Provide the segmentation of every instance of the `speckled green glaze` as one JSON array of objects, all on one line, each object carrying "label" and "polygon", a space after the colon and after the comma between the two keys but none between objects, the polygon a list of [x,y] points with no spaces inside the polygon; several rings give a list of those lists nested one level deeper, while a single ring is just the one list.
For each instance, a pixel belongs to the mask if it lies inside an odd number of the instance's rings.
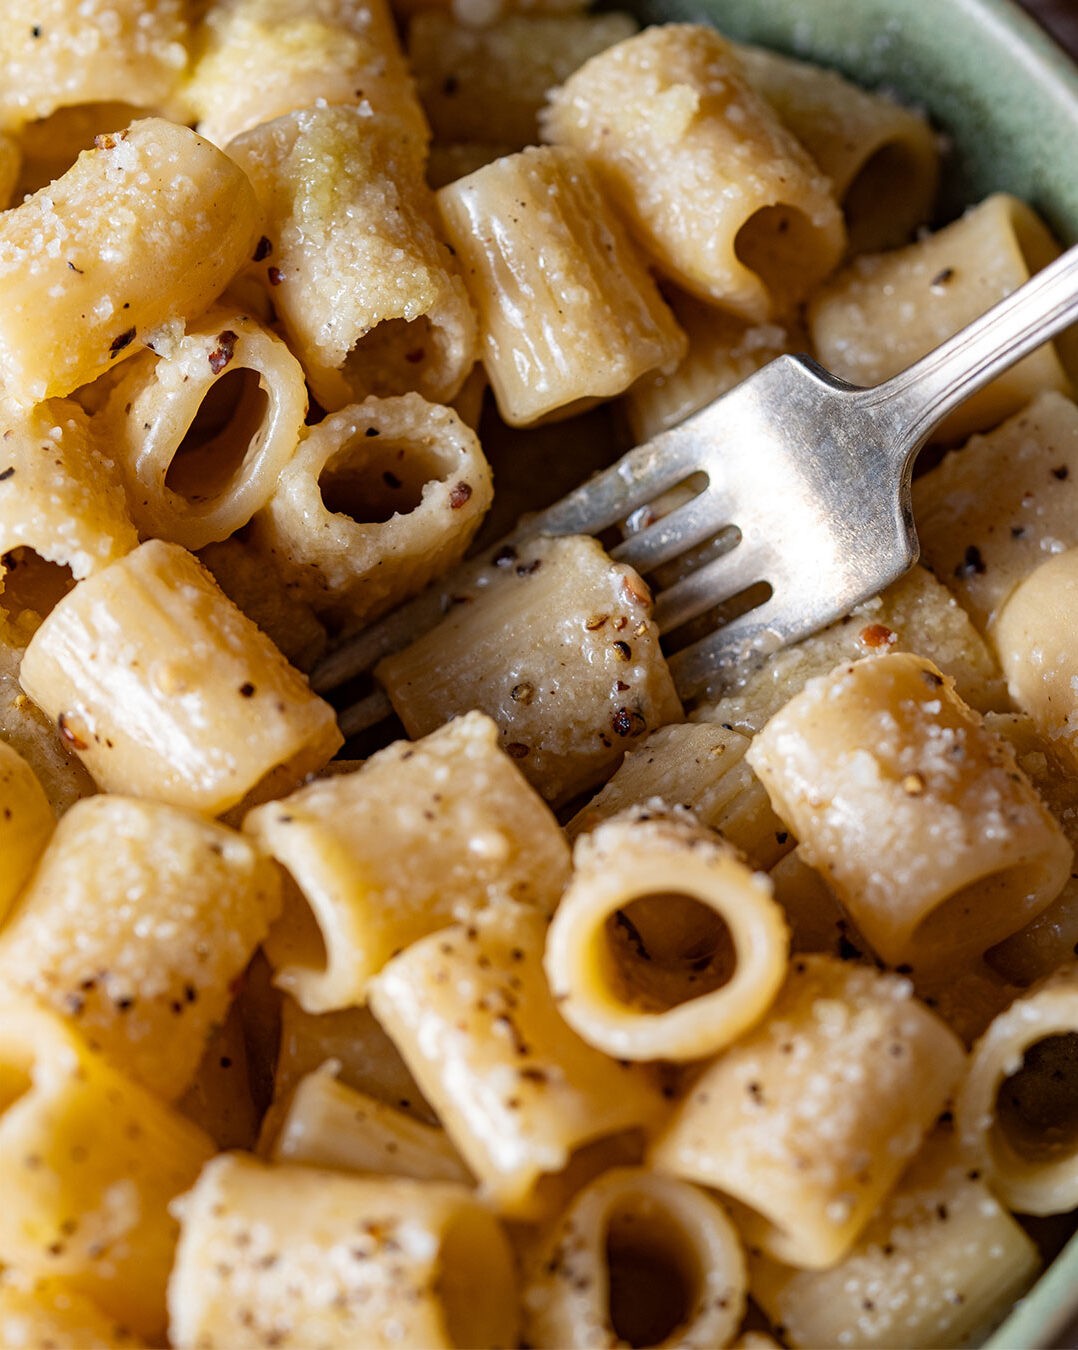
[{"label": "speckled green glaze", "polygon": [[[1064,243],[1078,242],[1078,69],[1025,13],[1006,0],[627,0],[618,0],[617,8],[629,8],[645,21],[711,21],[731,36],[833,66],[868,87],[889,89],[906,101],[923,107],[951,140],[941,212],[944,219],[995,190],[1008,190],[1033,204]],[[987,1350],[1045,1350],[1052,1346],[1078,1346],[1078,1235],[985,1346]]]}]

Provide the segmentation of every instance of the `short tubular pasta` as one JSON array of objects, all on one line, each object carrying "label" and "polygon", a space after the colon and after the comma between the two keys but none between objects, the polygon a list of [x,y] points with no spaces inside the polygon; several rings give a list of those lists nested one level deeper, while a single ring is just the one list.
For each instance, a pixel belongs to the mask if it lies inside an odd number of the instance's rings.
[{"label": "short tubular pasta", "polygon": [[670,805],[689,808],[703,825],[719,833],[746,857],[751,866],[767,869],[795,845],[792,836],[772,810],[767,794],[744,758],[750,738],[719,723],[673,723],[654,732],[636,749],[629,752],[601,792],[575,815],[565,828],[572,839],[628,807],[658,799]]},{"label": "short tubular pasta", "polygon": [[[1033,210],[1013,197],[998,193],[967,211],[960,219],[902,249],[857,257],[811,299],[808,311],[809,332],[818,359],[832,373],[859,385],[874,385],[901,371],[969,323],[1051,261],[1060,249]],[[992,426],[1017,411],[1037,393],[1048,388],[1065,392],[1071,387],[1055,345],[1045,344],[965,402],[941,424],[934,438],[953,441]]]},{"label": "short tubular pasta", "polygon": [[339,627],[354,628],[417,591],[461,559],[492,500],[492,474],[475,435],[450,408],[428,402],[416,393],[385,399],[371,398],[331,415],[307,432],[291,462],[281,471],[272,494],[250,531],[252,547],[269,560],[289,591]]},{"label": "short tubular pasta", "polygon": [[696,1079],[650,1151],[653,1166],[716,1189],[731,1199],[733,1216],[746,1241],[781,1262],[810,1269],[826,1269],[844,1256],[888,1193],[942,1109],[964,1066],[962,1046],[941,1020],[914,999],[909,981],[823,956],[801,956],[792,961],[788,980],[766,1020],[709,1064]]},{"label": "short tubular pasta", "polygon": [[537,540],[504,550],[462,591],[472,603],[458,604],[429,634],[381,662],[376,671],[411,737],[424,735],[457,714],[475,708],[487,712],[499,726],[501,744],[547,801],[563,802],[596,783],[619,763],[624,753],[651,730],[681,717],[680,705],[650,612],[650,592],[632,569],[613,563],[593,539],[572,536]]},{"label": "short tubular pasta", "polygon": [[947,1133],[933,1134],[851,1251],[830,1270],[798,1270],[761,1257],[749,1259],[751,1296],[784,1331],[785,1344],[796,1347],[853,1345],[881,1350],[905,1350],[911,1346],[951,1347],[977,1341],[1028,1288],[1041,1264],[1033,1242],[993,1195],[977,1170],[970,1168]]},{"label": "short tubular pasta", "polygon": [[[67,1017],[116,1066],[166,1099],[178,1099],[195,1075],[208,1034],[229,1008],[231,983],[240,976],[278,910],[280,886],[276,871],[251,841],[222,826],[164,804],[101,794],[77,803],[63,818],[17,907],[0,934],[0,983],[32,993]],[[115,899],[103,907],[101,896]]]},{"label": "short tubular pasta", "polygon": [[[257,235],[257,204],[249,181],[233,162],[189,129],[158,119],[146,119],[115,135],[104,136],[59,179],[0,217],[0,383],[9,398],[24,405],[67,393],[92,380],[138,350],[142,340],[161,325],[182,316],[192,318],[206,309],[249,255]],[[163,273],[173,279],[168,288],[160,285]],[[185,221],[182,232],[171,227],[176,219]]]},{"label": "short tubular pasta", "polygon": [[[451,255],[436,233],[434,201],[423,180],[424,142],[391,116],[378,115],[365,103],[357,107],[314,107],[278,118],[231,141],[227,150],[249,176],[265,211],[265,245],[260,245],[252,274],[261,280],[321,405],[332,412],[369,395],[388,396],[415,390],[434,402],[448,402],[458,393],[474,363],[476,352],[475,318]],[[349,286],[341,288],[341,274],[349,276]]]},{"label": "short tubular pasta", "polygon": [[62,1279],[21,1280],[7,1273],[6,1283],[0,1283],[0,1343],[13,1350],[17,1347],[78,1346],[82,1350],[136,1350],[144,1343],[114,1318],[108,1316],[89,1299],[79,1293]]},{"label": "short tubular pasta", "polygon": [[673,368],[685,353],[686,340],[617,217],[600,192],[587,165],[575,151],[558,147],[532,147],[505,157],[439,190],[437,201],[447,234],[457,254],[480,318],[481,354],[503,418],[512,425],[525,425],[547,416],[564,416],[623,391],[649,370]]},{"label": "short tubular pasta", "polygon": [[939,151],[935,135],[925,116],[883,95],[864,91],[833,71],[758,47],[738,46],[737,55],[753,88],[767,100],[830,180],[844,211],[853,252],[900,246],[931,217],[939,178]]},{"label": "short tubular pasta", "polygon": [[991,632],[1015,704],[1030,715],[1049,745],[1064,757],[1070,767],[1078,764],[1078,692],[1072,683],[1078,651],[1072,623],[1073,608],[1078,591],[1078,547],[1072,547],[1042,563],[1013,591],[999,613]]},{"label": "short tubular pasta", "polygon": [[479,913],[471,924],[457,925],[418,941],[388,963],[371,984],[369,1003],[407,1063],[481,1187],[481,1191],[503,1214],[534,1219],[549,1210],[562,1174],[585,1144],[647,1125],[661,1116],[662,1103],[651,1077],[643,1067],[617,1063],[583,1042],[560,1017],[541,967],[545,920],[535,909],[504,903]]},{"label": "short tubular pasta", "polygon": [[169,1289],[170,1343],[182,1350],[265,1346],[267,1338],[282,1348],[358,1344],[378,1350],[410,1345],[435,1350],[481,1346],[504,1350],[516,1344],[518,1312],[511,1248],[496,1219],[466,1188],[450,1184],[348,1176],[337,1172],[282,1166],[270,1168],[240,1153],[214,1158],[181,1204],[183,1230]]},{"label": "short tubular pasta", "polygon": [[178,1229],[166,1206],[192,1183],[214,1147],[208,1137],[142,1087],[130,1081],[89,1050],[79,1036],[52,1012],[9,991],[0,999],[0,1082],[4,1083],[0,1121],[0,1180],[6,1200],[0,1215],[0,1260],[29,1276],[60,1276],[119,1322],[148,1337],[161,1335],[165,1324],[165,1288]]},{"label": "short tubular pasta", "polygon": [[931,663],[909,654],[895,653],[837,668],[833,675],[817,678],[769,721],[746,755],[797,838],[805,859],[821,870],[875,950],[889,962],[941,967],[980,953],[1034,917],[1056,897],[1070,873],[1072,849],[1004,743],[990,734]]},{"label": "short tubular pasta", "polygon": [[197,122],[199,132],[221,147],[251,128],[314,104],[357,104],[365,100],[379,113],[396,115],[413,134],[425,139],[429,132],[398,44],[391,11],[383,0],[227,0],[220,0],[205,12],[195,38],[196,57],[191,75],[177,95],[185,116]]},{"label": "short tubular pasta", "polygon": [[5,558],[15,550],[30,550],[42,560],[68,570],[76,581],[101,569],[135,547],[138,541],[121,485],[111,461],[103,452],[89,418],[76,403],[55,398],[21,415],[6,417],[0,430],[0,593],[4,584]]},{"label": "short tubular pasta", "polygon": [[733,1042],[764,1015],[785,977],[788,930],[765,878],[753,875],[731,848],[684,816],[657,814],[650,805],[612,818],[576,843],[574,873],[555,914],[546,941],[545,968],[561,1014],[585,1040],[615,1057],[633,1060],[687,1060],[712,1054]]},{"label": "short tubular pasta", "polygon": [[739,1237],[721,1205],[701,1189],[677,1179],[640,1168],[620,1168],[609,1171],[583,1188],[546,1234],[529,1266],[524,1293],[526,1343],[541,1350],[596,1350],[628,1345],[676,1346],[691,1350],[711,1350],[731,1343],[744,1313],[747,1277]]},{"label": "short tubular pasta", "polygon": [[1015,586],[1053,554],[1078,544],[1078,406],[1056,391],[1038,394],[1024,409],[988,433],[971,439],[965,447],[949,452],[937,467],[914,483],[914,511],[924,559],[961,602],[981,631],[987,631]]},{"label": "short tubular pasta", "polygon": [[53,811],[42,787],[32,769],[17,751],[0,739],[0,856],[3,860],[3,868],[0,872],[0,922],[2,922],[30,876],[56,824]]},{"label": "short tubular pasta", "polygon": [[305,1076],[297,1085],[273,1141],[271,1155],[274,1161],[357,1172],[411,1177],[418,1180],[471,1184],[471,1176],[444,1131],[337,1080],[338,1062],[330,1060],[319,1069]]},{"label": "short tubular pasta", "polygon": [[59,724],[61,732],[104,790],[157,798],[210,814],[220,814],[258,787],[288,788],[327,762],[342,742],[331,707],[315,696],[267,638],[222,593],[199,563],[179,545],[150,541],[80,585],[56,607],[34,637],[23,658],[20,677],[27,692]]},{"label": "short tubular pasta", "polygon": [[312,783],[283,800],[267,803],[249,814],[244,826],[287,871],[301,891],[310,912],[294,923],[288,913],[266,943],[278,985],[294,995],[308,1012],[324,1012],[363,1002],[370,979],[391,956],[423,936],[464,918],[500,893],[550,913],[569,872],[568,848],[552,814],[497,745],[497,730],[489,719],[472,712],[416,743],[399,742],[376,754],[360,770]]},{"label": "short tubular pasta", "polygon": [[957,1127],[968,1154],[984,1169],[994,1190],[1009,1207],[1026,1214],[1066,1213],[1078,1203],[1078,965],[1071,963],[1055,972],[997,1016],[974,1047],[969,1070],[956,1104]]},{"label": "short tubular pasta", "polygon": [[748,86],[732,46],[711,28],[682,23],[649,28],[593,57],[553,93],[540,121],[545,139],[581,150],[628,219],[658,269],[686,290],[749,321],[761,322],[799,302],[840,261],[846,243],[842,217],[827,181],[763,99]]},{"label": "short tubular pasta", "polygon": [[63,107],[79,104],[122,101],[149,109],[163,105],[182,76],[187,63],[188,16],[182,0],[93,0],[75,7],[62,0],[43,0],[26,20],[6,23],[0,41],[0,127],[14,131]]},{"label": "short tubular pasta", "polygon": [[308,402],[302,369],[282,340],[244,312],[218,304],[173,342],[162,341],[160,355],[147,351],[128,363],[103,415],[110,429],[109,445],[126,480],[131,511],[142,535],[171,540],[193,550],[224,539],[245,524],[271,495],[303,432]]}]

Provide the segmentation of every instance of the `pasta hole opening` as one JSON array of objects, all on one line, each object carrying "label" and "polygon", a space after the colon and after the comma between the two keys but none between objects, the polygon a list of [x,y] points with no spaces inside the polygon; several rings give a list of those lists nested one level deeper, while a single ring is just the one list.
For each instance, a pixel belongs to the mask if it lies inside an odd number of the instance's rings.
[{"label": "pasta hole opening", "polygon": [[1031,1163],[1049,1163],[1078,1152],[1078,1032],[1066,1032],[1043,1038],[1026,1048],[1020,1068],[1001,1083],[996,1098],[993,1134],[1020,1158]]},{"label": "pasta hole opening", "polygon": [[408,515],[420,507],[424,489],[429,482],[442,480],[446,471],[433,450],[413,443],[388,437],[365,437],[361,442],[338,451],[326,464],[318,480],[323,503],[328,511],[348,517],[357,524],[384,524],[398,515]]},{"label": "pasta hole opening", "polygon": [[192,506],[202,505],[219,497],[239,478],[263,442],[269,402],[257,370],[244,368],[226,371],[209,387],[191,425],[177,448],[165,476],[165,488],[180,496]]},{"label": "pasta hole opening", "polygon": [[938,964],[941,950],[958,956],[974,949],[979,952],[1008,936],[1021,926],[1016,916],[1021,913],[1021,899],[1031,891],[1032,874],[1029,866],[1001,870],[974,881],[948,896],[924,917],[910,936],[910,960],[914,965],[922,961],[926,967]]},{"label": "pasta hole opening", "polygon": [[780,311],[790,304],[803,298],[815,279],[806,265],[806,259],[812,258],[816,241],[815,230],[804,213],[782,204],[761,208],[746,220],[735,237],[734,252],[739,261],[759,278],[772,298],[775,310]]},{"label": "pasta hole opening", "polygon": [[850,183],[842,200],[846,220],[851,252],[856,253],[898,247],[907,242],[915,228],[931,205],[916,188],[923,176],[923,158],[910,146],[900,140],[882,144],[865,162]]},{"label": "pasta hole opening", "polygon": [[294,966],[315,974],[324,974],[329,967],[329,953],[322,928],[312,907],[286,867],[282,865],[282,908],[279,917],[271,927],[265,939],[265,949],[275,966]]},{"label": "pasta hole opening", "polygon": [[11,616],[34,613],[44,618],[76,585],[70,566],[45,559],[30,547],[19,546],[0,557],[0,582],[3,607]]},{"label": "pasta hole opening", "polygon": [[657,1346],[666,1343],[691,1319],[699,1296],[701,1277],[698,1258],[687,1234],[671,1215],[653,1203],[626,1202],[616,1208],[608,1219],[605,1248],[608,1277],[608,1312],[610,1325],[619,1341],[633,1347]]},{"label": "pasta hole opening", "polygon": [[436,1289],[441,1302],[449,1343],[460,1350],[491,1344],[506,1344],[512,1337],[511,1326],[508,1334],[504,1324],[508,1311],[512,1307],[510,1259],[501,1233],[493,1216],[471,1207],[461,1208],[450,1220],[441,1238]]},{"label": "pasta hole opening", "polygon": [[639,896],[608,917],[604,926],[606,971],[610,985],[623,1002],[645,1013],[659,1014],[719,990],[732,979],[738,959],[729,925],[714,909],[686,893],[670,893]]},{"label": "pasta hole opening", "polygon": [[77,103],[59,108],[48,116],[28,123],[19,134],[22,163],[11,203],[17,203],[24,194],[35,192],[61,176],[73,165],[81,152],[93,148],[96,136],[120,132],[134,120],[151,114],[151,110],[120,102]]},{"label": "pasta hole opening", "polygon": [[420,374],[437,356],[440,346],[437,331],[426,315],[409,321],[401,318],[388,319],[377,324],[356,342],[347,355],[342,370],[344,378],[357,394],[387,397],[409,392],[422,384]]}]

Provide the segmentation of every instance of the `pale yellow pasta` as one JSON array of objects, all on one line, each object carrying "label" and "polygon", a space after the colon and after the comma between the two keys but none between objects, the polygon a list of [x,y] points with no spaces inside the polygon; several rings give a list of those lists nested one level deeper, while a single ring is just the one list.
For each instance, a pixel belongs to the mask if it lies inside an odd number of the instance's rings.
[{"label": "pale yellow pasta", "polygon": [[165,1325],[165,1286],[173,1256],[177,1227],[166,1206],[193,1181],[214,1148],[210,1139],[144,1088],[123,1076],[92,1051],[62,1019],[27,997],[6,990],[0,1002],[0,1177],[5,1201],[0,1213],[0,1261],[30,1276],[61,1276],[110,1316],[147,1338],[160,1335]]},{"label": "pale yellow pasta", "polygon": [[55,819],[52,807],[32,768],[12,746],[0,738],[0,858],[3,864],[0,874],[0,925],[18,897],[29,878],[54,829]]},{"label": "pale yellow pasta", "polygon": [[[204,310],[248,257],[258,233],[258,207],[249,181],[233,162],[189,129],[158,119],[146,119],[115,135],[104,136],[55,182],[0,216],[0,286],[5,300],[0,315],[0,387],[11,402],[26,406],[89,382],[137,350],[163,324],[181,317],[191,319]],[[180,232],[172,227],[177,219],[185,224]]]},{"label": "pale yellow pasta", "polygon": [[526,425],[548,416],[564,417],[624,391],[637,379],[653,369],[672,369],[685,354],[686,340],[612,207],[607,203],[587,165],[575,151],[562,147],[532,147],[501,159],[439,190],[437,200],[446,233],[456,252],[479,316],[481,353],[502,417],[511,425]]},{"label": "pale yellow pasta", "polygon": [[653,1166],[716,1189],[729,1199],[734,1219],[747,1243],[781,1262],[811,1269],[825,1269],[843,1258],[893,1186],[945,1104],[965,1065],[961,1044],[945,1025],[914,998],[908,980],[823,956],[795,957],[786,984],[766,1020],[710,1063],[694,1081],[650,1152]]},{"label": "pale yellow pasta", "polygon": [[541,1216],[557,1195],[557,1175],[569,1167],[573,1154],[592,1141],[649,1125],[661,1114],[662,1102],[645,1068],[616,1062],[581,1041],[560,1016],[542,971],[544,919],[536,909],[504,902],[478,913],[470,924],[458,925],[420,940],[389,962],[371,984],[369,998],[375,1015],[389,1033],[479,1184],[481,1192],[504,1214],[524,1218]]},{"label": "pale yellow pasta", "polygon": [[744,758],[750,738],[717,723],[676,723],[657,729],[636,749],[630,751],[598,795],[585,806],[565,826],[571,839],[627,807],[645,804],[655,797],[670,805],[688,807],[702,824],[719,833],[746,857],[752,867],[769,868],[794,845],[787,829],[775,814],[765,791]]},{"label": "pale yellow pasta", "polygon": [[730,725],[750,735],[756,732],[813,678],[827,674],[841,663],[903,650],[922,654],[955,681],[957,692],[972,707],[982,712],[1007,707],[1006,689],[994,657],[964,608],[924,567],[916,567],[881,593],[826,629],[767,658],[760,667],[750,669],[714,703],[695,710],[694,718]]},{"label": "pale yellow pasta", "polygon": [[560,83],[592,55],[637,32],[637,23],[629,14],[509,14],[478,28],[438,8],[424,10],[412,18],[408,26],[407,54],[436,143],[481,142],[490,138],[493,126],[509,153],[538,141],[537,118],[548,91]]},{"label": "pale yellow pasta", "polygon": [[4,594],[13,559],[32,551],[40,561],[69,570],[70,578],[81,579],[104,567],[135,547],[138,539],[117,473],[87,415],[72,401],[56,399],[0,419],[0,604],[8,605],[11,598]]},{"label": "pale yellow pasta", "polygon": [[199,558],[229,599],[267,634],[292,665],[305,672],[309,672],[326,650],[328,639],[326,628],[308,604],[281,585],[276,573],[267,568],[264,556],[239,537],[233,536],[199,550]]},{"label": "pale yellow pasta", "polygon": [[4,1282],[0,1282],[0,1343],[8,1350],[60,1350],[67,1345],[82,1350],[134,1350],[145,1343],[61,1279],[20,1280],[11,1272],[5,1272]]},{"label": "pale yellow pasta", "polygon": [[265,244],[259,246],[252,274],[264,284],[292,348],[303,365],[318,403],[331,412],[370,395],[386,396],[415,391],[434,402],[448,402],[460,390],[476,358],[475,318],[450,252],[437,234],[434,200],[423,179],[424,142],[391,116],[377,115],[367,103],[359,106],[316,107],[282,116],[231,141],[227,150],[251,179],[265,214]]},{"label": "pale yellow pasta", "polygon": [[639,444],[670,428],[725,393],[768,362],[791,350],[804,351],[808,342],[798,342],[787,328],[774,324],[751,325],[696,298],[669,288],[666,295],[678,323],[688,336],[688,353],[673,372],[654,371],[640,378],[626,394],[625,407],[634,440]]},{"label": "pale yellow pasta", "polygon": [[650,613],[650,594],[633,569],[613,563],[594,540],[580,536],[532,540],[518,549],[506,548],[461,593],[470,602],[457,604],[432,632],[380,663],[376,672],[411,737],[424,735],[458,713],[478,707],[498,723],[501,744],[544,797],[557,804],[598,783],[649,730],[681,718],[680,706]]},{"label": "pale yellow pasta", "polygon": [[358,104],[366,100],[378,113],[398,117],[411,133],[426,139],[428,130],[397,40],[392,17],[385,0],[219,0],[206,8],[195,39],[197,56],[189,79],[179,92],[178,101],[184,120],[195,120],[200,133],[222,148],[241,133],[279,117],[318,104]]},{"label": "pale yellow pasta", "polygon": [[25,651],[19,676],[28,694],[53,719],[102,789],[161,800],[218,815],[258,788],[271,793],[289,788],[326,763],[342,742],[331,707],[316,697],[270,642],[224,595],[194,558],[178,545],[150,541],[78,586],[49,615]]},{"label": "pale yellow pasta", "polygon": [[1043,392],[1018,413],[987,434],[973,437],[964,448],[949,452],[937,467],[914,482],[914,513],[924,561],[958,598],[981,631],[986,632],[1017,585],[1043,562],[1061,550],[1078,545],[1078,407],[1061,393]]},{"label": "pale yellow pasta", "polygon": [[1075,598],[1078,594],[1078,547],[1072,547],[1040,564],[1011,593],[996,617],[991,633],[1015,706],[1028,713],[1049,745],[1064,758],[1072,770],[1078,762],[1078,692],[1074,685],[1076,651],[1073,621]]},{"label": "pale yellow pasta", "polygon": [[[1028,986],[1073,958],[1078,942],[1078,869],[1073,869],[1057,899],[1028,924],[990,950],[985,956],[991,968],[1016,984]],[[1078,842],[1078,780],[1065,757],[1041,738],[1033,719],[1026,714],[990,714],[986,720],[988,727],[1012,745],[1018,762],[1062,828],[1073,848]]]},{"label": "pale yellow pasta", "polygon": [[437,1125],[437,1118],[401,1056],[368,1007],[353,1006],[333,1013],[307,1014],[294,999],[287,995],[280,999],[279,1033],[274,1038],[274,1102],[262,1136],[271,1141],[277,1137],[295,1088],[311,1074],[332,1061],[337,1082],[392,1107],[428,1125]]},{"label": "pale yellow pasta", "polygon": [[[1060,251],[1045,226],[1030,208],[1010,195],[996,194],[966,212],[960,219],[904,248],[890,252],[859,256],[813,297],[808,310],[809,331],[819,361],[833,373],[858,385],[874,385],[901,371],[991,307],[1052,260]],[[1055,346],[1047,343],[966,401],[941,424],[935,438],[954,441],[999,423],[1045,388],[1067,392],[1071,385]]]},{"label": "pale yellow pasta", "polygon": [[581,150],[624,213],[658,269],[686,290],[753,323],[763,322],[801,300],[839,263],[846,242],[842,216],[825,177],[763,99],[747,84],[733,47],[712,28],[688,23],[652,27],[592,58],[553,93],[540,121],[545,139]]},{"label": "pale yellow pasta", "polygon": [[241,1154],[223,1154],[206,1166],[195,1188],[180,1202],[182,1234],[169,1289],[169,1342],[180,1350],[274,1346],[289,1347],[362,1345],[373,1350],[437,1350],[441,1347],[512,1347],[519,1317],[511,1250],[497,1220],[464,1186],[359,1177],[302,1167],[269,1167]]},{"label": "pale yellow pasta", "polygon": [[95,791],[93,780],[77,758],[71,755],[54,720],[44,714],[24,692],[19,682],[19,671],[25,649],[39,622],[39,615],[24,612],[12,621],[4,613],[0,601],[0,737],[26,761],[39,781],[54,812],[60,815],[76,800]]},{"label": "pale yellow pasta", "polygon": [[269,499],[254,521],[249,537],[253,548],[272,563],[289,594],[304,602],[337,628],[353,629],[411,595],[459,561],[489,508],[493,493],[491,471],[475,434],[453,411],[413,393],[393,398],[371,398],[330,415],[307,432],[290,462],[281,470]]},{"label": "pale yellow pasta", "polygon": [[297,1085],[273,1141],[270,1155],[273,1161],[347,1171],[409,1177],[425,1181],[450,1181],[468,1185],[472,1179],[444,1131],[337,1080],[338,1063],[332,1060],[303,1078]]},{"label": "pale yellow pasta", "polygon": [[557,908],[547,936],[544,964],[561,1015],[586,1041],[614,1057],[631,1060],[691,1060],[713,1054],[734,1042],[765,1015],[785,976],[789,933],[766,878],[752,873],[733,850],[685,814],[671,814],[650,803],[607,820],[575,844],[573,876]]},{"label": "pale yellow pasta", "polygon": [[112,393],[104,413],[109,448],[125,478],[132,515],[142,535],[173,541],[193,550],[224,539],[244,525],[269,500],[304,431],[307,397],[302,368],[279,337],[240,310],[228,305],[215,305],[173,341],[161,341],[129,362]]},{"label": "pale yellow pasta", "polygon": [[953,969],[955,961],[980,954],[1045,909],[1062,888],[1070,872],[1073,850],[1016,762],[1010,747],[989,732],[930,661],[903,652],[838,667],[830,676],[816,678],[770,720],[746,754],[778,811],[797,837],[805,860],[821,871],[874,949],[888,962]]},{"label": "pale yellow pasta", "polygon": [[18,134],[17,144],[22,156],[12,198],[16,203],[60,177],[72,166],[80,153],[93,147],[98,136],[117,135],[147,111],[125,101],[79,103],[60,107],[48,116],[25,125]]},{"label": "pale yellow pasta", "polygon": [[970,1169],[948,1134],[938,1133],[931,1137],[845,1259],[828,1270],[798,1270],[764,1258],[750,1258],[750,1294],[783,1330],[785,1343],[793,1347],[850,1346],[905,1350],[911,1346],[948,1347],[976,1343],[1027,1290],[1041,1264],[1035,1244],[993,1196],[978,1172]]},{"label": "pale yellow pasta", "polygon": [[29,13],[10,16],[0,32],[0,127],[14,131],[65,106],[121,100],[148,109],[163,105],[186,69],[188,26],[186,6],[179,0],[84,0],[76,6],[64,0],[43,0]]},{"label": "pale yellow pasta", "polygon": [[1078,1201],[1078,967],[1073,962],[1058,969],[995,1018],[973,1049],[970,1067],[956,1104],[956,1125],[968,1156],[984,1171],[993,1189],[1008,1207],[1025,1214],[1055,1214],[1070,1211]]},{"label": "pale yellow pasta", "polygon": [[675,1346],[690,1350],[712,1350],[730,1343],[745,1311],[746,1268],[737,1232],[719,1203],[694,1185],[641,1168],[612,1169],[583,1188],[545,1234],[527,1272],[523,1293],[526,1343],[540,1350],[596,1350],[632,1345]]},{"label": "pale yellow pasta", "polygon": [[551,913],[569,873],[569,850],[552,814],[498,746],[495,724],[477,712],[460,718],[415,744],[402,740],[378,753],[358,771],[317,781],[278,801],[268,802],[248,815],[244,826],[287,871],[303,895],[286,904],[285,918],[270,934],[265,949],[275,968],[275,983],[295,997],[307,1012],[323,1012],[363,1003],[371,979],[390,957],[425,935],[468,917],[501,894]]},{"label": "pale yellow pasta", "polygon": [[884,95],[861,89],[833,71],[758,47],[738,46],[737,55],[753,88],[763,95],[831,181],[834,193],[844,210],[852,251],[859,252],[902,245],[931,217],[939,178],[939,150],[934,132],[924,115]]},{"label": "pale yellow pasta", "polygon": [[0,934],[0,984],[31,993],[71,1020],[90,1044],[124,1072],[169,1101],[180,1097],[195,1075],[210,1030],[227,1012],[232,981],[241,974],[280,908],[278,873],[249,839],[196,815],[160,803],[101,794],[75,804],[62,819],[31,880]]}]

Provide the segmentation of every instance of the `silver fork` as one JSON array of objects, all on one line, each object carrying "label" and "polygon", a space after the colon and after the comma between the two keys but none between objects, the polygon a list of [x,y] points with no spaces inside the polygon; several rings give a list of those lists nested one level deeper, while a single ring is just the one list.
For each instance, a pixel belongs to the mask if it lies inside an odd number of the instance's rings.
[{"label": "silver fork", "polygon": [[[992,309],[908,369],[874,388],[860,388],[837,379],[807,357],[781,356],[681,424],[636,448],[549,508],[523,519],[512,533],[328,655],[311,674],[313,687],[324,693],[373,670],[379,660],[430,630],[445,613],[454,594],[467,587],[499,550],[538,535],[599,534],[677,487],[706,475],[706,487],[611,550],[611,556],[647,576],[680,559],[681,575],[655,593],[655,619],[664,637],[762,581],[771,587],[768,598],[671,655],[671,669],[683,700],[723,685],[736,667],[823,628],[900,577],[915,563],[919,552],[909,496],[913,459],[934,429],[952,409],[1078,318],[1078,252],[1075,246]],[[373,725],[392,710],[378,689],[340,714],[346,736]],[[699,545],[719,540],[700,560]]]}]

